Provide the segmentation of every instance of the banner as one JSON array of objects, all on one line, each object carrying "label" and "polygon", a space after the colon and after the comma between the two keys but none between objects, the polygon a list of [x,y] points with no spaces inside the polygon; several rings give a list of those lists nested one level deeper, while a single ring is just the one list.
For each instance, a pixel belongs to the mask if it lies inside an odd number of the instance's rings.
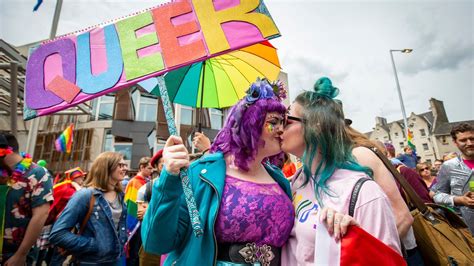
[{"label": "banner", "polygon": [[256,0],[195,0],[171,2],[133,15],[117,21],[75,34],[69,34],[41,44],[29,56],[26,72],[24,120],[26,120],[60,111],[111,92],[126,88],[151,77],[161,75],[172,70],[269,39],[281,36],[263,1]]}]

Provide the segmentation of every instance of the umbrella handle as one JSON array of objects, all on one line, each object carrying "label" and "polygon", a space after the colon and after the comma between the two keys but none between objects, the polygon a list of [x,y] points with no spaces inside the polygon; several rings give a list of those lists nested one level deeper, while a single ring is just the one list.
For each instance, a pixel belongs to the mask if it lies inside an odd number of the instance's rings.
[{"label": "umbrella handle", "polygon": [[[180,170],[180,177],[190,218],[193,231],[196,237],[203,235],[203,230],[201,225],[201,221],[199,212],[197,208],[194,196],[187,172],[185,168]],[[174,117],[166,86],[163,76],[156,77],[157,78],[166,118],[168,127],[170,134],[178,136],[176,126],[174,121]]]}]

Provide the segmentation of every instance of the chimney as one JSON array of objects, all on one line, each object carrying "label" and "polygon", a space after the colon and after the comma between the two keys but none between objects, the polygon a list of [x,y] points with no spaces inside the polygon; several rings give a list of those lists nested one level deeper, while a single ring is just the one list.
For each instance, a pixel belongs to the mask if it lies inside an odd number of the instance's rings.
[{"label": "chimney", "polygon": [[387,121],[386,118],[381,117],[377,117],[375,118],[376,120],[376,125],[382,126],[386,126],[387,125]]},{"label": "chimney", "polygon": [[443,101],[440,101],[434,98],[432,98],[428,101],[430,101],[430,108],[433,115],[434,122],[433,123],[433,129],[442,124],[447,123],[449,122],[447,116],[444,106]]}]

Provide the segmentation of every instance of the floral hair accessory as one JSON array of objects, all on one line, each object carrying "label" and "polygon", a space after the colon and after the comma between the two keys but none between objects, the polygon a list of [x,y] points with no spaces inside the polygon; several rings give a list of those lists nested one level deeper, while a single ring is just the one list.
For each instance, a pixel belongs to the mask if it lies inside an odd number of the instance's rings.
[{"label": "floral hair accessory", "polygon": [[13,153],[13,148],[8,146],[9,147],[4,148],[0,148],[0,157],[4,157],[5,156]]},{"label": "floral hair accessory", "polygon": [[256,101],[260,99],[270,99],[276,97],[280,101],[286,98],[286,92],[281,81],[278,81],[271,83],[266,79],[262,79],[258,78],[256,82],[252,83],[250,87],[247,91],[247,95],[245,96],[245,100],[247,104],[252,104]]}]

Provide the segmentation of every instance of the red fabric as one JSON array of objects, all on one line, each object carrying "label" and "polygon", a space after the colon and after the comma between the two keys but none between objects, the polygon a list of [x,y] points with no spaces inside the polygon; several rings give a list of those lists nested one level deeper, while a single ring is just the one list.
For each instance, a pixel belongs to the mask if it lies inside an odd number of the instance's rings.
[{"label": "red fabric", "polygon": [[463,159],[463,161],[470,169],[474,169],[474,160],[469,160]]},{"label": "red fabric", "polygon": [[294,163],[292,162],[288,163],[285,163],[282,169],[282,170],[286,178],[293,176],[296,172],[296,167]]},{"label": "red fabric", "polygon": [[77,190],[72,185],[70,180],[66,180],[62,182],[57,184],[53,188],[53,196],[54,200],[50,208],[47,220],[46,219],[45,225],[52,224],[63,210],[67,204],[70,199]]},{"label": "red fabric", "polygon": [[351,226],[349,229],[347,234],[342,238],[340,264],[341,266],[376,265],[393,266],[406,265],[406,263],[402,256],[390,247],[368,233],[358,226]]}]

